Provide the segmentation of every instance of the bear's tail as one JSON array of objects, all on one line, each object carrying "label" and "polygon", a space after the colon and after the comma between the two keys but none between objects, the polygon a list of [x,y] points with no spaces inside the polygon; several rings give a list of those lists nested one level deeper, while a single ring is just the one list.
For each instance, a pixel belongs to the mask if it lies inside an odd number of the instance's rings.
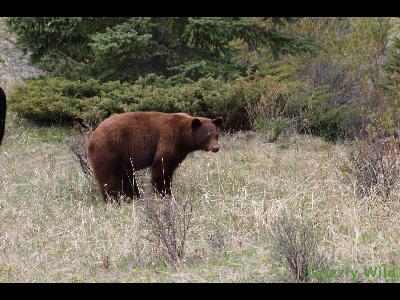
[{"label": "bear's tail", "polygon": [[6,96],[2,88],[0,86],[0,145],[2,140],[3,139],[5,127],[6,109]]}]

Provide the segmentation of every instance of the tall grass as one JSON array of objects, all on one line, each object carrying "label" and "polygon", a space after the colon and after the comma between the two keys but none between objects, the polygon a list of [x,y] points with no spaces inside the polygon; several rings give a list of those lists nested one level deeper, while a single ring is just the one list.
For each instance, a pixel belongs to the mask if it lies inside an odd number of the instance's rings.
[{"label": "tall grass", "polygon": [[[342,144],[329,144],[317,138],[293,135],[284,148],[272,143],[267,143],[255,133],[224,134],[221,138],[221,150],[218,154],[202,152],[192,153],[182,164],[175,175],[174,192],[179,199],[191,199],[192,205],[190,227],[185,238],[185,255],[180,264],[169,264],[161,241],[154,238],[154,230],[139,202],[116,204],[103,204],[100,197],[70,153],[68,142],[77,134],[74,129],[53,126],[41,127],[21,119],[12,112],[7,121],[8,130],[0,151],[0,250],[0,282],[213,282],[270,282],[295,280],[286,266],[277,264],[271,253],[273,226],[285,210],[289,210],[298,219],[304,217],[311,221],[318,236],[316,248],[320,255],[332,258],[333,267],[350,267],[361,271],[365,266],[385,264],[399,266],[398,250],[399,244],[399,203],[395,201],[384,201],[377,195],[361,198],[350,182],[344,181],[338,161],[347,155]],[[149,185],[150,177],[149,171],[140,171],[137,181],[146,201],[155,201]],[[391,281],[391,279],[360,277],[360,281]],[[348,281],[348,278],[338,277],[330,281]],[[310,276],[309,282],[320,280]]]}]

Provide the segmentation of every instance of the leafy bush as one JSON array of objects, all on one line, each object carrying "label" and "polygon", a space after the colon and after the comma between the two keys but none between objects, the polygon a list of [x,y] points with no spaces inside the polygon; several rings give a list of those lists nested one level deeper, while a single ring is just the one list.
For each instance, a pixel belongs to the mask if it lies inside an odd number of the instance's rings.
[{"label": "leafy bush", "polygon": [[361,69],[351,70],[349,66],[322,55],[315,58],[305,67],[303,75],[311,87],[323,91],[325,99],[322,106],[320,101],[315,102],[312,110],[319,121],[311,120],[316,126],[315,130],[324,132],[326,138],[332,140],[340,136],[355,137],[365,122],[365,117],[360,108],[365,104],[363,99],[365,98],[367,89],[362,79]]},{"label": "leafy bush", "polygon": [[295,119],[295,118],[300,116],[305,106],[299,102],[304,99],[296,98],[295,104],[292,100],[294,100],[294,87],[299,85],[295,82],[286,83],[272,76],[264,76],[265,83],[263,92],[258,101],[253,101],[248,103],[247,110],[252,126],[256,130],[266,137],[267,141],[274,142],[279,136]]},{"label": "leafy bush", "polygon": [[275,142],[282,133],[289,127],[292,122],[292,120],[288,118],[283,118],[279,117],[275,119],[273,119],[269,121],[265,119],[260,117],[256,117],[253,121],[252,124],[253,128],[264,136],[268,142]]},{"label": "leafy bush", "polygon": [[343,128],[345,109],[330,106],[324,93],[301,82],[291,82],[285,83],[272,76],[258,77],[260,76],[240,77],[231,82],[227,82],[221,78],[206,77],[196,81],[177,82],[171,78],[151,74],[140,78],[133,84],[112,81],[103,83],[98,80],[76,81],[55,77],[46,77],[15,86],[10,96],[10,109],[31,120],[45,122],[73,122],[97,124],[112,114],[133,111],[185,112],[192,115],[214,118],[223,116],[225,129],[232,130],[256,128],[254,129],[266,129],[271,133],[271,139],[275,140],[285,129],[289,125],[295,124],[299,132],[311,132],[334,140]]},{"label": "leafy bush", "polygon": [[[16,85],[10,97],[10,109],[16,111],[26,118],[34,121],[49,122],[71,122],[75,120],[88,120],[101,119],[113,113],[123,111],[118,105],[117,101],[109,101],[107,97],[108,85],[103,86],[96,80],[89,80],[85,82],[67,80],[60,78],[48,78],[28,81],[26,84]],[[119,84],[112,87],[121,89],[123,87]]]},{"label": "leafy bush", "polygon": [[247,109],[251,123],[254,129],[259,130],[267,136],[269,140],[274,141],[289,126],[295,127],[299,133],[309,133],[324,137],[329,140],[335,140],[342,136],[346,129],[347,111],[345,107],[338,107],[330,103],[330,94],[323,89],[311,86],[309,84],[299,81],[283,81],[271,76],[263,77],[266,82],[264,91],[258,101],[249,102]]},{"label": "leafy bush", "polygon": [[322,137],[328,140],[336,140],[341,137],[344,137],[349,132],[350,128],[346,127],[346,121],[348,118],[349,111],[346,107],[342,106],[337,107],[330,104],[328,94],[320,90],[318,93],[309,98],[307,105],[306,112],[302,115],[306,116],[303,119],[309,127],[309,132]]},{"label": "leafy bush", "polygon": [[92,79],[85,81],[75,81],[54,77],[46,77],[15,86],[10,97],[10,109],[19,113],[24,117],[35,121],[52,122],[68,122],[77,121],[82,122],[97,123],[114,113],[134,111],[186,112],[193,115],[208,117],[222,116],[227,129],[250,128],[246,109],[247,103],[256,103],[266,88],[267,79],[257,79],[253,80],[239,78],[230,84],[221,79],[203,78],[195,82],[190,81],[185,84],[178,84],[161,76],[152,74],[141,78],[131,85],[117,81],[102,83],[98,80]]}]

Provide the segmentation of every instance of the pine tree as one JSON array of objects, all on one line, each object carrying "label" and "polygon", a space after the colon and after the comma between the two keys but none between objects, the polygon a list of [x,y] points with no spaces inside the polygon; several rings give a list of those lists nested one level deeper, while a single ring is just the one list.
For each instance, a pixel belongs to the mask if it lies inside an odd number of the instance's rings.
[{"label": "pine tree", "polygon": [[43,69],[69,78],[82,79],[93,77],[103,80],[117,79],[131,80],[148,73],[162,74],[168,77],[173,76],[195,79],[206,76],[233,78],[244,73],[249,66],[233,63],[232,58],[239,55],[240,49],[231,46],[232,41],[241,40],[247,48],[256,53],[261,48],[269,48],[274,59],[278,59],[283,54],[294,54],[314,49],[312,41],[283,31],[287,23],[296,22],[296,18],[202,17],[143,17],[121,18],[67,17],[26,18],[8,17],[7,22],[8,28],[17,34],[17,43],[21,49],[31,54],[31,61]]}]

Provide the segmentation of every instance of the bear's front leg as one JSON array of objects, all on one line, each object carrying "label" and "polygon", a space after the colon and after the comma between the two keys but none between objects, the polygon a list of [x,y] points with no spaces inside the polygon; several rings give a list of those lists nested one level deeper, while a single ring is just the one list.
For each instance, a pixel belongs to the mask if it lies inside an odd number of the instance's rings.
[{"label": "bear's front leg", "polygon": [[171,195],[172,177],[174,169],[172,165],[163,159],[159,159],[161,160],[157,160],[152,164],[151,169],[152,173],[151,182],[156,192],[160,193],[162,196]]}]

